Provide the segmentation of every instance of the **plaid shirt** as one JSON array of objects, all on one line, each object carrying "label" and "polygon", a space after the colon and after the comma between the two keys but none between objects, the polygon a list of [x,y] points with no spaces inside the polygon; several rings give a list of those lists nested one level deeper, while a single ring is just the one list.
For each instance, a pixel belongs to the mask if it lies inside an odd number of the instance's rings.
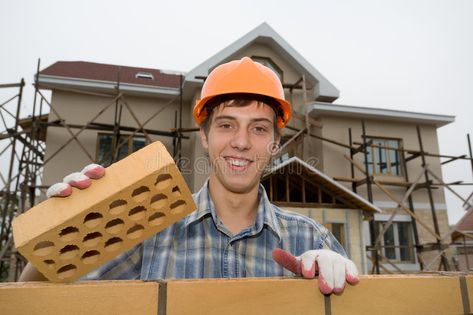
[{"label": "plaid shirt", "polygon": [[216,213],[214,204],[209,195],[208,182],[193,196],[198,209],[179,221],[85,276],[83,279],[141,279],[192,278],[223,278],[289,276],[293,274],[280,266],[272,260],[272,251],[276,248],[282,248],[297,256],[308,250],[327,248],[346,256],[342,247],[328,230],[308,217],[283,210],[270,203],[262,184],[259,189],[259,203],[255,224],[241,231],[236,235],[232,235],[219,219]]}]

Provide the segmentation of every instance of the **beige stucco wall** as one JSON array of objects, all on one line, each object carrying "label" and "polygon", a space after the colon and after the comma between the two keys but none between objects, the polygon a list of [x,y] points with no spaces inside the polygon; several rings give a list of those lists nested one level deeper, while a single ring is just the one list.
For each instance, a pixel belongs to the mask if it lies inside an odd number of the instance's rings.
[{"label": "beige stucco wall", "polygon": [[[46,163],[44,169],[43,184],[48,185],[61,180],[65,174],[80,170],[84,166],[95,161],[97,144],[97,133],[111,133],[107,131],[85,130],[77,137],[85,150],[80,147],[77,141],[72,141],[62,150],[57,152],[71,137],[67,129],[59,127],[49,127],[47,133],[46,152],[45,157]],[[52,94],[52,104],[55,109],[50,111],[49,122],[62,118],[68,124],[83,125],[90,121],[109,104],[113,104],[94,121],[98,123],[114,124],[115,105],[114,98],[110,98],[85,94],[59,91],[54,90]],[[126,95],[124,100],[130,107],[138,121],[142,124],[171,100]],[[167,131],[174,127],[174,119],[175,111],[179,109],[179,99],[176,99],[172,105],[168,106],[160,113],[146,124],[145,128],[149,129]],[[137,128],[137,123],[128,109],[123,105],[121,120],[121,125]],[[172,155],[172,138],[168,137],[149,135],[152,141],[158,140],[164,143],[168,150]],[[183,156],[189,156],[189,140],[182,140]],[[187,111],[183,111],[183,125],[189,125],[189,115]],[[77,133],[80,129],[71,128],[72,133]],[[88,155],[92,157],[91,161]]]}]

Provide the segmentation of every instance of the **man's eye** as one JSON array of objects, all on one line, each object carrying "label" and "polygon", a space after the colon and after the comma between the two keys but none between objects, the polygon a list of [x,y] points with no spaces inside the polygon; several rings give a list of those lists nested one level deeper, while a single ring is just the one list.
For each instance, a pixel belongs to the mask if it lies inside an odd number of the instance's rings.
[{"label": "man's eye", "polygon": [[231,128],[231,125],[227,123],[223,123],[218,126],[223,129],[227,129]]},{"label": "man's eye", "polygon": [[263,133],[267,132],[267,128],[265,127],[259,126],[255,126],[257,127],[254,127],[255,132],[259,133]]}]

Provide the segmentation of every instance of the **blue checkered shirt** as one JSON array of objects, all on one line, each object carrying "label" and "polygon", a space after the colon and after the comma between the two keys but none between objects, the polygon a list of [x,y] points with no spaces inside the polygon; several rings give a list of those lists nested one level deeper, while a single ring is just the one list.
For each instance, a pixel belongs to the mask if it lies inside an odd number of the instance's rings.
[{"label": "blue checkered shirt", "polygon": [[297,256],[308,250],[327,248],[346,256],[342,246],[326,228],[306,216],[286,211],[270,203],[262,184],[259,189],[259,203],[255,224],[243,230],[236,235],[232,235],[219,219],[216,213],[214,204],[210,197],[207,183],[193,197],[197,206],[195,211],[169,227],[117,257],[84,277],[83,279],[135,279],[206,278],[265,277],[294,275],[272,260],[272,251],[276,248],[282,248]]}]

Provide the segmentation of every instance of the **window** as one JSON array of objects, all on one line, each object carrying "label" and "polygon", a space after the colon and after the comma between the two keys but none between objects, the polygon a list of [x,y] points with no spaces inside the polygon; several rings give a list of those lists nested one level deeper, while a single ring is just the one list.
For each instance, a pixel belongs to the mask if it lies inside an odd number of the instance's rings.
[{"label": "window", "polygon": [[[98,139],[97,141],[98,145],[96,158],[97,163],[104,166],[108,166],[112,163],[113,159],[114,138],[117,139],[111,134],[98,134]],[[145,146],[146,142],[144,137],[138,136],[120,135],[118,138],[117,148],[118,147],[116,160],[119,160],[125,157],[131,153]]]},{"label": "window", "polygon": [[154,80],[154,78],[153,74],[146,72],[138,72],[137,74],[136,72],[135,78],[138,78],[150,80]]},{"label": "window", "polygon": [[329,223],[325,224],[325,226],[334,236],[342,246],[342,247],[346,248],[345,245],[345,227],[344,223]]},{"label": "window", "polygon": [[402,176],[401,167],[401,159],[399,151],[394,149],[400,148],[400,140],[389,139],[375,138],[367,138],[367,141],[372,141],[372,145],[368,147],[368,170],[370,174],[388,174],[396,176]]},{"label": "window", "polygon": [[251,58],[252,60],[261,64],[269,68],[275,72],[278,76],[282,83],[283,81],[283,72],[271,59],[266,57],[252,56]]},{"label": "window", "polygon": [[[383,250],[382,255],[390,260],[400,262],[414,262],[414,255],[412,237],[412,227],[411,222],[393,222],[384,234],[382,238],[382,242]],[[384,227],[385,223],[380,223],[380,232]]]}]

